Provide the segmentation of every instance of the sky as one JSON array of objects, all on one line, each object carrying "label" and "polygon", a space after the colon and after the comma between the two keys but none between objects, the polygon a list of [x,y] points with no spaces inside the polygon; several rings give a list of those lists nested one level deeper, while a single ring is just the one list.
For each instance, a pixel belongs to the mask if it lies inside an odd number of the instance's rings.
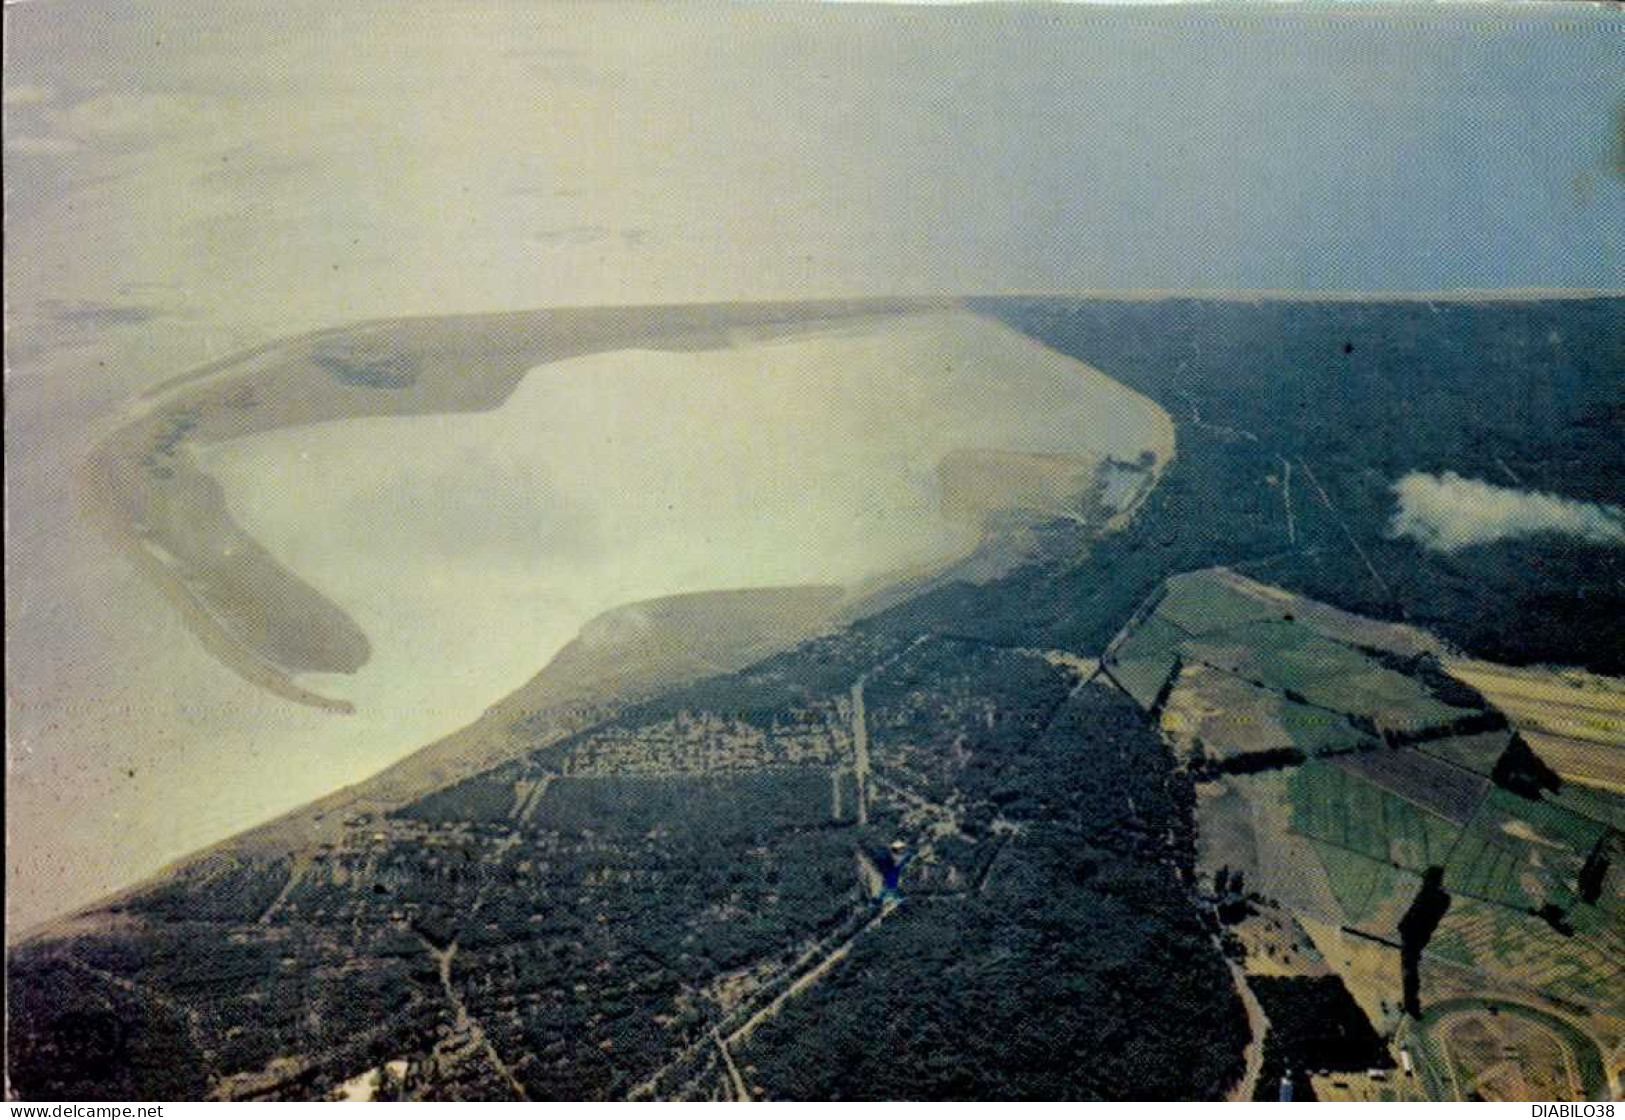
[{"label": "sky", "polygon": [[255,692],[201,653],[167,607],[82,520],[74,476],[88,446],[117,423],[135,393],[205,361],[301,330],[383,316],[571,305],[875,294],[1132,289],[1400,290],[1621,287],[1625,234],[1620,21],[1599,6],[1219,7],[501,4],[33,2],[5,7],[7,614],[9,900],[14,927],[63,911],[380,764],[311,754],[320,717]]}]

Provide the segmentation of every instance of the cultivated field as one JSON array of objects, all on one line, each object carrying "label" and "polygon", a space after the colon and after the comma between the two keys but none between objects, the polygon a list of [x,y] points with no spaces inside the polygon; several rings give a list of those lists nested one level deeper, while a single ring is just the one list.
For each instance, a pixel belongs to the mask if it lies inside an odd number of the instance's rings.
[{"label": "cultivated field", "polygon": [[[1335,1067],[1312,1081],[1326,1099],[1571,1099],[1597,1095],[1604,1080],[1597,1054],[1613,1052],[1625,1030],[1621,864],[1621,798],[1583,781],[1570,757],[1546,748],[1556,735],[1592,757],[1612,758],[1617,681],[1592,676],[1456,662],[1421,630],[1362,620],[1215,568],[1174,578],[1148,600],[1102,658],[1102,670],[1159,718],[1162,730],[1197,781],[1198,878],[1214,882],[1213,904],[1231,951],[1252,986],[1288,977],[1308,987],[1335,975],[1374,1028],[1388,1037],[1396,1068],[1410,1045],[1417,1070]],[[1265,1070],[1290,1067],[1295,1039],[1277,1037],[1265,1049]],[[1286,950],[1278,932],[1294,922],[1314,948]],[[1507,1000],[1501,1005],[1456,1003],[1468,994]]]},{"label": "cultivated field", "polygon": [[1571,780],[1625,794],[1625,681],[1575,670],[1557,670],[1538,667],[1517,668],[1479,661],[1453,660],[1447,663],[1448,672],[1484,694],[1513,720],[1527,740],[1559,773]]}]

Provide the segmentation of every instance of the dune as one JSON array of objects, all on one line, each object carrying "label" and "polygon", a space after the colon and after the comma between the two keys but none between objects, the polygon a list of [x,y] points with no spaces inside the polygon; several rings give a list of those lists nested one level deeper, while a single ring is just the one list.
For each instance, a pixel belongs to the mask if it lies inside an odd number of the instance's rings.
[{"label": "dune", "polygon": [[383,320],[312,332],[254,348],[170,379],[145,396],[132,415],[93,450],[82,472],[87,511],[145,578],[169,599],[206,650],[242,677],[281,697],[330,711],[351,712],[354,706],[295,682],[300,673],[352,673],[372,654],[366,636],[341,607],[270,556],[231,519],[217,481],[197,464],[196,448],[254,433],[371,416],[429,415],[497,409],[539,363],[626,347],[684,351],[725,347],[734,339],[766,339],[836,321],[847,323],[946,305],[932,300],[861,300],[635,308],[563,309]]},{"label": "dune", "polygon": [[[972,550],[997,507],[1041,506],[1047,516],[1086,511],[1097,468],[1107,461],[1164,463],[1172,452],[1172,425],[1158,407],[1093,370],[987,319],[957,311],[842,322],[791,334],[737,331],[731,345],[706,349],[621,348],[563,358],[529,370],[500,407],[481,412],[348,418],[227,438],[193,448],[197,469],[219,483],[233,525],[363,632],[372,656],[341,671],[302,671],[297,685],[353,707],[407,742],[445,734],[523,683],[593,619],[622,604],[704,591],[808,585],[869,588],[889,574],[947,562]],[[303,600],[283,598],[285,610],[304,610]]]}]

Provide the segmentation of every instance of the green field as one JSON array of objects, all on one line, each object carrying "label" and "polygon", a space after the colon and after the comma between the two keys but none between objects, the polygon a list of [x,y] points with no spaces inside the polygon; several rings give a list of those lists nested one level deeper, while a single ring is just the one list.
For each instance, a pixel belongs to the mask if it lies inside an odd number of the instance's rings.
[{"label": "green field", "polygon": [[1420,745],[1419,749],[1424,753],[1484,776],[1489,776],[1506,748],[1510,737],[1506,729],[1471,735],[1453,736],[1429,741]]},{"label": "green field", "polygon": [[1550,903],[1565,910],[1574,900],[1573,892],[1562,889],[1561,885],[1528,866],[1525,848],[1500,842],[1493,836],[1478,830],[1469,830],[1446,864],[1444,886],[1452,895],[1465,895],[1521,910],[1533,910]]},{"label": "green field", "polygon": [[1398,939],[1397,924],[1421,889],[1421,877],[1391,865],[1321,841],[1311,841],[1347,923],[1350,927],[1391,939]]},{"label": "green field", "polygon": [[1178,648],[1185,635],[1173,625],[1154,615],[1138,626],[1114,649],[1107,667],[1114,678],[1144,709],[1153,706],[1179,661]]},{"label": "green field", "polygon": [[1449,822],[1365,780],[1320,761],[1311,760],[1293,773],[1289,781],[1291,802],[1291,826],[1295,833],[1419,873],[1430,867],[1443,864],[1461,831]]},{"label": "green field", "polygon": [[1309,757],[1355,750],[1369,749],[1377,744],[1353,725],[1346,717],[1337,713],[1284,700],[1280,706],[1279,717],[1282,726],[1290,737],[1295,747]]},{"label": "green field", "polygon": [[1625,833],[1625,797],[1619,796],[1568,781],[1550,797],[1552,803],[1570,811],[1608,825],[1617,832]]},{"label": "green field", "polygon": [[1566,911],[1576,904],[1580,870],[1596,845],[1608,832],[1607,826],[1554,805],[1517,796],[1499,788],[1492,788],[1467,826],[1466,834],[1446,865],[1445,887],[1451,891],[1525,910],[1538,910],[1550,904]]},{"label": "green field", "polygon": [[1292,699],[1337,712],[1377,719],[1382,725],[1409,734],[1451,723],[1470,713],[1435,700],[1419,680],[1383,667],[1350,645],[1322,637],[1304,625],[1278,618],[1251,621],[1221,630],[1211,630],[1179,647],[1186,660],[1200,661],[1277,691]]},{"label": "green field", "polygon": [[1583,861],[1608,831],[1605,824],[1544,801],[1533,801],[1498,788],[1491,790],[1474,821],[1477,826],[1505,833],[1515,829],[1531,832],[1530,843],[1548,847],[1563,847],[1575,858]]},{"label": "green field", "polygon": [[1280,606],[1242,594],[1211,573],[1201,572],[1169,578],[1166,585],[1166,594],[1154,613],[1193,635],[1199,635],[1268,619],[1281,619],[1283,611]]}]

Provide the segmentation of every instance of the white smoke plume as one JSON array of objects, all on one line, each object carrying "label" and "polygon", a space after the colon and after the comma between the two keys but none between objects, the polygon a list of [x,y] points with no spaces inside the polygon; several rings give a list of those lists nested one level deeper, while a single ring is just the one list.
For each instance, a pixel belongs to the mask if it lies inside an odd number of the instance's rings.
[{"label": "white smoke plume", "polygon": [[1399,503],[1389,530],[1392,537],[1411,537],[1424,547],[1442,552],[1539,533],[1560,533],[1603,544],[1625,545],[1625,510],[1618,506],[1584,502],[1546,493],[1501,487],[1446,471],[1441,476],[1412,471],[1393,485]]}]

